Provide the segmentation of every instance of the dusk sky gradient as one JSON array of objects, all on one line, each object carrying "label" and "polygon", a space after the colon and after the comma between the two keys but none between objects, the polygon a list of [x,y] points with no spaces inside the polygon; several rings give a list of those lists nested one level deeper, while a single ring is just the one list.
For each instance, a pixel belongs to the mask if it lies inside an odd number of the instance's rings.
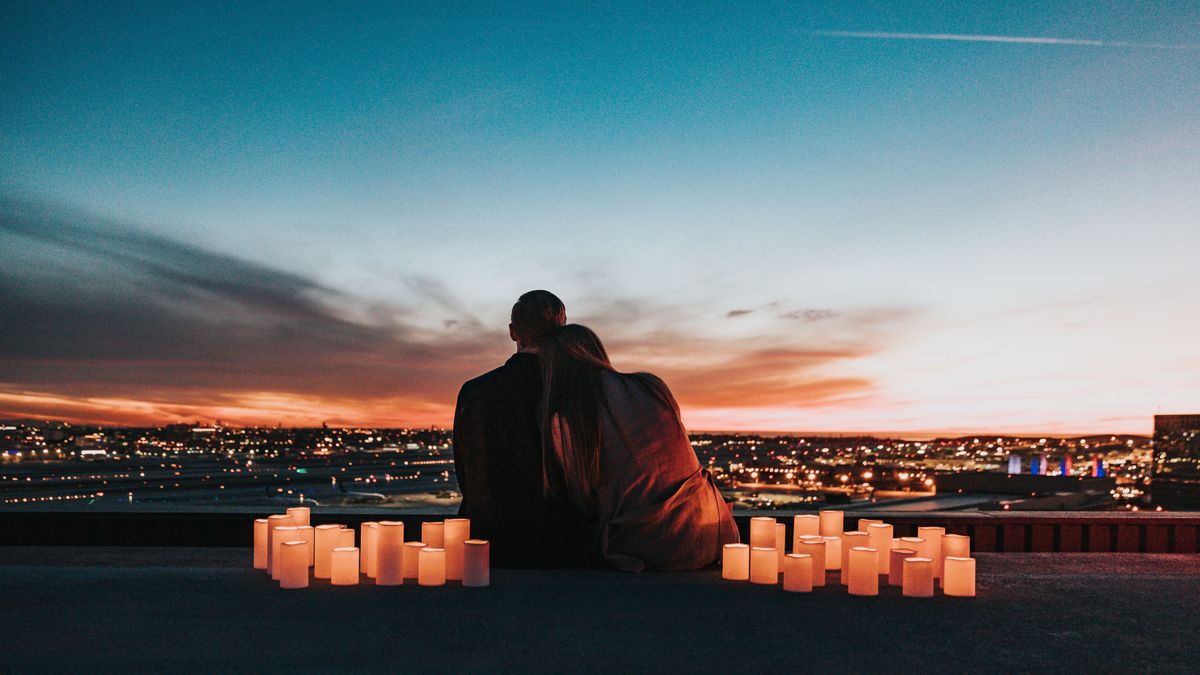
[{"label": "dusk sky gradient", "polygon": [[544,287],[564,298],[570,319],[597,330],[619,369],[655,371],[676,391],[690,428],[893,433],[1149,433],[1153,413],[1200,411],[1200,9],[1195,2],[1129,3],[736,3],[652,8],[641,4],[103,3],[4,2],[0,21],[0,418],[47,418],[122,424],[220,419],[227,423],[448,425],[458,385],[508,357],[507,312],[520,292]]}]

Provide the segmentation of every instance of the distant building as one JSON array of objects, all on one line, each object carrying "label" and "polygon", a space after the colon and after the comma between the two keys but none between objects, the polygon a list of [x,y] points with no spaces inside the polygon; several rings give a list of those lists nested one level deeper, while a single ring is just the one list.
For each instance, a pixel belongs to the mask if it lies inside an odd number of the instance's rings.
[{"label": "distant building", "polygon": [[1200,509],[1200,414],[1186,415],[1156,415],[1153,445],[1154,461],[1154,470],[1151,486],[1152,498],[1155,504],[1169,508]]}]

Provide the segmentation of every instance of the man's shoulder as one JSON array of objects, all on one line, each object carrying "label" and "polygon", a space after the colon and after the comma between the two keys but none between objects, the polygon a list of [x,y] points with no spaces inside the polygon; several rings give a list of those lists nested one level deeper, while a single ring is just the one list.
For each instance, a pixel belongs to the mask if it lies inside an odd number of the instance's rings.
[{"label": "man's shoulder", "polygon": [[475,392],[485,392],[509,387],[516,381],[532,380],[537,382],[538,376],[536,365],[536,360],[532,362],[533,368],[527,358],[510,358],[507,362],[498,367],[469,380],[462,385],[460,392],[460,397],[467,396]]}]

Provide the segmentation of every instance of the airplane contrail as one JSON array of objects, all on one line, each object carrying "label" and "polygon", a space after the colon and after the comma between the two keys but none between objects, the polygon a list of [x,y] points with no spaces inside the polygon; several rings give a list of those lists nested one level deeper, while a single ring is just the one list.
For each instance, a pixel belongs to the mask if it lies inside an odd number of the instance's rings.
[{"label": "airplane contrail", "polygon": [[1093,39],[1025,36],[983,35],[963,34],[862,31],[806,30],[807,34],[826,37],[837,37],[863,39],[976,42],[1056,45],[1069,45],[1099,47],[1157,49],[1196,50],[1200,49],[1200,44],[1175,44],[1101,40]]}]

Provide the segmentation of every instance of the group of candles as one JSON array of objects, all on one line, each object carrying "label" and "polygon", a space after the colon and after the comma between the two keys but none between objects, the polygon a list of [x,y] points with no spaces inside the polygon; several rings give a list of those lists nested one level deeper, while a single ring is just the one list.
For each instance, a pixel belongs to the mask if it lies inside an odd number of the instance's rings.
[{"label": "group of candles", "polygon": [[946,596],[973,597],[975,593],[975,559],[970,558],[970,537],[946,533],[943,527],[918,527],[917,537],[893,537],[893,525],[872,519],[860,519],[856,531],[844,531],[844,513],[827,509],[816,515],[798,515],[794,517],[792,553],[785,553],[786,525],[771,517],[753,517],[750,522],[750,544],[725,544],[722,559],[722,577],[727,580],[776,585],[782,573],[784,591],[810,592],[813,588],[826,585],[828,572],[837,572],[840,584],[845,586],[851,595],[878,596],[881,576],[887,585],[901,587],[904,597],[933,597],[937,579]]},{"label": "group of candles", "polygon": [[461,581],[464,587],[481,587],[490,585],[490,546],[487,540],[470,539],[470,519],[457,518],[421,523],[421,541],[405,541],[404,523],[399,521],[363,522],[360,529],[359,546],[355,546],[356,532],[344,525],[332,524],[313,526],[309,525],[310,509],[306,507],[292,507],[285,513],[254,520],[254,539],[253,568],[265,570],[286,589],[309,587],[310,578],[329,579],[332,586],[358,585],[362,574],[381,586],[402,585],[406,579],[415,580],[420,586],[442,586],[448,581]]}]

